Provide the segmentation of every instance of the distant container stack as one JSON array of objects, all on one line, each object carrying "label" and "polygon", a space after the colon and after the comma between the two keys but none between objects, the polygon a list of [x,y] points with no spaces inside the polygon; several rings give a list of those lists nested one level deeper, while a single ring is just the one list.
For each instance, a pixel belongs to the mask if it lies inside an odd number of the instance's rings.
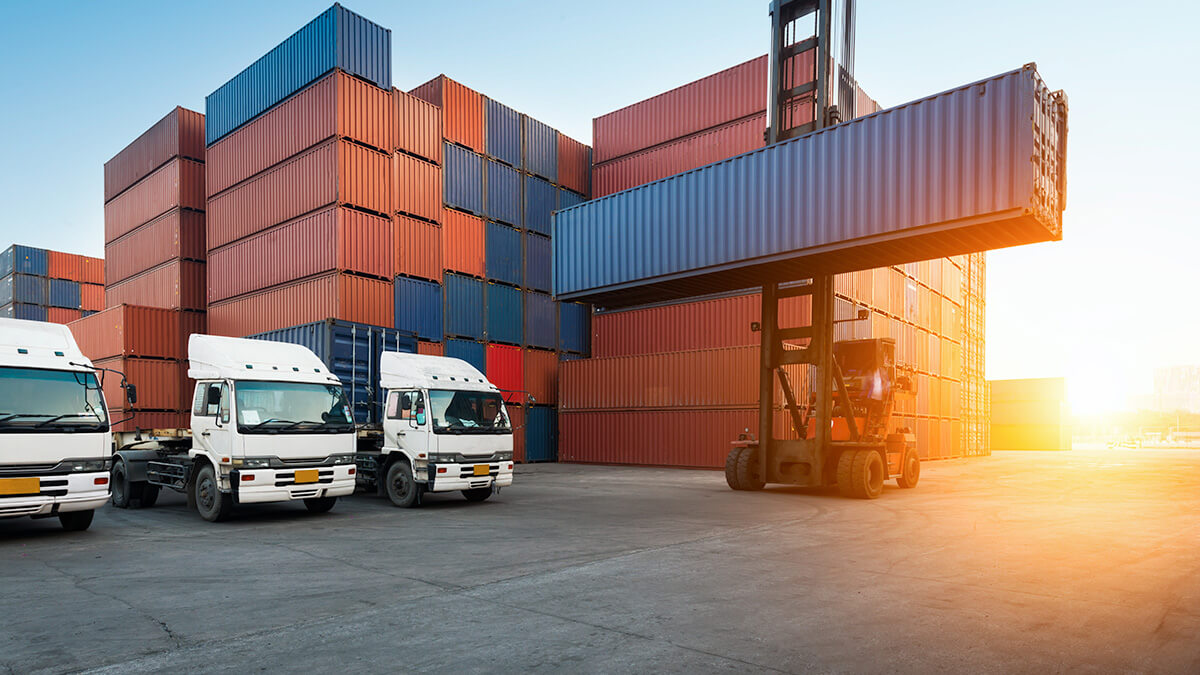
[{"label": "distant container stack", "polygon": [[0,253],[0,317],[51,322],[65,324],[103,308],[104,302],[104,260],[75,254],[18,245],[12,245]]}]

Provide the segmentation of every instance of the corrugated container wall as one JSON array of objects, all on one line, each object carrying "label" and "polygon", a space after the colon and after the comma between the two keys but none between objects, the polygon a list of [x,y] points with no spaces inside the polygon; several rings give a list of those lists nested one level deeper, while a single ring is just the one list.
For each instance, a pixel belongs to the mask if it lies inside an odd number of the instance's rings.
[{"label": "corrugated container wall", "polygon": [[177,107],[170,112],[104,164],[104,201],[108,202],[126,189],[153,172],[172,158],[178,156],[202,162],[205,161],[204,115],[181,107]]},{"label": "corrugated container wall", "polygon": [[451,144],[446,144],[444,148],[444,202],[448,205],[478,215],[483,215],[483,158],[475,153]]},{"label": "corrugated container wall", "polygon": [[520,167],[522,156],[522,122],[520,113],[490,98],[485,98],[486,136],[486,155],[513,167]]},{"label": "corrugated container wall", "polygon": [[377,326],[392,326],[394,322],[393,312],[394,306],[393,283],[340,273],[330,273],[319,277],[307,279],[213,304],[208,306],[209,331],[215,335],[246,336],[331,318]]},{"label": "corrugated container wall", "polygon": [[445,212],[445,222],[443,226],[443,264],[445,269],[480,278],[484,278],[486,261],[484,223],[483,219],[447,208]]},{"label": "corrugated container wall", "polygon": [[522,236],[519,231],[500,223],[488,222],[486,226],[486,278],[515,285],[521,284],[522,272]]},{"label": "corrugated container wall", "polygon": [[524,374],[523,355],[520,347],[495,344],[487,344],[486,349],[486,369],[485,374],[488,380],[499,388],[506,404],[520,404],[525,398],[523,393],[525,389],[523,378]]},{"label": "corrugated container wall", "polygon": [[486,202],[483,209],[488,218],[519,227],[521,223],[522,210],[521,175],[518,171],[497,162],[488,160],[486,164]]},{"label": "corrugated container wall", "polygon": [[205,216],[203,212],[175,209],[106,245],[106,263],[102,267],[106,278],[102,282],[112,285],[176,258],[197,261],[206,261]]},{"label": "corrugated container wall", "polygon": [[486,327],[488,341],[518,345],[522,344],[524,339],[522,304],[522,293],[520,289],[500,284],[489,283],[486,287]]},{"label": "corrugated container wall", "polygon": [[584,196],[591,196],[591,167],[592,149],[588,146],[560,133],[558,137],[558,159],[557,180],[559,184]]},{"label": "corrugated container wall", "polygon": [[393,157],[394,191],[396,202],[396,212],[432,222],[438,223],[442,222],[443,199],[443,172],[439,166],[401,153],[395,153]]},{"label": "corrugated container wall", "polygon": [[556,346],[556,305],[549,295],[527,291],[524,294],[524,338],[527,345],[553,350]]},{"label": "corrugated container wall", "polygon": [[414,89],[408,93],[441,107],[443,116],[443,132],[446,140],[460,145],[479,153],[484,152],[484,114],[483,95],[443,75],[439,76]]},{"label": "corrugated container wall", "polygon": [[437,164],[442,162],[442,143],[443,129],[442,112],[440,108],[420,98],[393,88],[392,93],[395,108],[396,130],[396,150],[405,153],[413,155]]},{"label": "corrugated container wall", "polygon": [[558,377],[559,361],[558,356],[554,352],[535,349],[526,349],[524,356],[524,378],[525,388],[534,399],[535,404],[554,405],[558,402]]},{"label": "corrugated container wall", "polygon": [[443,285],[444,307],[444,335],[475,339],[482,339],[484,330],[484,283],[480,280],[460,275],[447,273],[444,277]]},{"label": "corrugated container wall", "polygon": [[526,461],[533,462],[556,461],[558,457],[558,416],[553,408],[535,405],[526,408],[526,414],[527,426],[525,438],[526,442]]},{"label": "corrugated container wall", "polygon": [[559,303],[559,342],[558,346],[560,350],[586,354],[590,352],[591,331],[590,322],[590,306],[578,303]]},{"label": "corrugated container wall", "polygon": [[81,291],[79,282],[62,279],[50,279],[48,285],[48,300],[47,304],[51,307],[77,309],[81,309]]},{"label": "corrugated container wall", "polygon": [[200,211],[205,210],[204,180],[205,164],[191,160],[178,158],[170,161],[104,205],[105,243],[111,242],[138,227],[173,209],[182,208]]},{"label": "corrugated container wall", "polygon": [[48,304],[49,294],[48,280],[43,276],[35,276],[24,274],[11,274],[0,279],[0,305],[5,305],[13,302],[46,306]]},{"label": "corrugated container wall", "polygon": [[127,305],[122,305],[107,309],[72,323],[69,327],[82,353],[91,360],[123,356],[168,359],[185,359],[187,354],[184,348],[186,341],[181,312],[161,308]]},{"label": "corrugated container wall", "polygon": [[393,220],[395,242],[394,246],[395,274],[440,282],[443,271],[442,240],[442,228],[435,224],[401,215],[397,215]]},{"label": "corrugated container wall", "polygon": [[13,245],[0,253],[0,278],[15,273],[43,276],[48,275],[48,252],[43,249],[19,245]]},{"label": "corrugated container wall", "polygon": [[529,116],[523,116],[523,168],[530,173],[546,179],[552,182],[556,182],[558,177],[558,132],[547,125]]},{"label": "corrugated container wall", "polygon": [[551,241],[548,237],[526,232],[523,236],[524,256],[525,254],[523,285],[533,290],[548,292],[552,291],[551,268]]},{"label": "corrugated container wall", "polygon": [[10,303],[8,304],[0,305],[0,317],[20,319],[34,321],[47,321],[48,317],[48,308],[43,305],[37,305],[22,303]]},{"label": "corrugated container wall", "polygon": [[[147,359],[132,357],[117,357],[95,361],[94,365],[99,368],[106,368],[123,373],[127,382],[137,387],[139,397],[135,408],[149,410],[172,411],[184,410],[190,407],[192,387],[187,377],[187,363],[171,360]],[[121,386],[122,378],[111,376],[104,379],[103,387],[106,401],[110,406],[128,408],[125,392]]]},{"label": "corrugated container wall", "polygon": [[486,371],[486,347],[484,343],[475,341],[459,339],[447,339],[444,343],[445,357],[460,359],[470,364],[482,373]]},{"label": "corrugated container wall", "polygon": [[174,260],[115,284],[105,286],[105,302],[108,307],[124,304],[202,311],[206,309],[206,277],[205,264],[199,262]]},{"label": "corrugated container wall", "polygon": [[439,341],[443,334],[443,305],[441,283],[397,276],[394,281],[394,303],[395,325],[396,329],[414,332],[421,340]]},{"label": "corrugated container wall", "polygon": [[549,236],[551,232],[551,217],[557,206],[557,189],[549,183],[539,178],[526,175],[524,179],[524,227],[528,230]]}]

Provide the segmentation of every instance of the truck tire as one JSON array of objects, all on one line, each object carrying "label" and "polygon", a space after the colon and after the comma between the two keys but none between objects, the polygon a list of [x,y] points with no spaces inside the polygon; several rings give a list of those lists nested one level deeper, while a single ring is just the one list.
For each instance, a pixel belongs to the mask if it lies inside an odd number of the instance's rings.
[{"label": "truck tire", "polygon": [[884,467],[879,453],[872,450],[849,450],[843,452],[838,461],[837,476],[839,491],[843,496],[861,499],[875,499],[882,495]]},{"label": "truck tire", "polygon": [[127,469],[123,460],[118,460],[113,464],[110,474],[110,480],[111,502],[115,508],[130,508],[133,497],[132,493],[133,487],[128,478]]},{"label": "truck tire", "polygon": [[901,471],[897,478],[897,484],[902,488],[915,488],[919,480],[920,474],[920,461],[917,452],[911,449],[907,449],[904,453],[901,466]]},{"label": "truck tire", "polygon": [[743,490],[738,473],[738,461],[745,448],[743,447],[732,447],[727,455],[725,466],[725,476],[728,486],[734,490]]},{"label": "truck tire", "polygon": [[424,487],[415,482],[411,468],[406,460],[398,459],[388,467],[385,486],[387,496],[394,505],[403,508],[410,508],[419,504],[421,492]]},{"label": "truck tire", "polygon": [[482,502],[488,499],[492,495],[492,490],[491,486],[486,488],[479,488],[463,490],[461,492],[468,502]]},{"label": "truck tire", "polygon": [[760,460],[761,447],[746,447],[738,457],[737,464],[738,481],[743,490],[756,491],[763,489],[765,485],[765,478],[761,475]]},{"label": "truck tire", "polygon": [[310,513],[326,513],[330,511],[337,501],[337,497],[320,497],[318,498],[312,498],[304,499],[304,505]]},{"label": "truck tire", "polygon": [[141,483],[140,508],[150,508],[154,506],[160,493],[160,487],[156,485],[152,485],[148,483]]},{"label": "truck tire", "polygon": [[217,522],[225,520],[232,511],[232,501],[230,497],[220,491],[215,471],[212,466],[206,463],[197,473],[192,487],[194,500],[197,511],[202,518],[210,522]]},{"label": "truck tire", "polygon": [[87,510],[85,511],[77,511],[62,513],[58,516],[61,525],[64,530],[74,532],[87,530],[92,522],[94,515],[94,510]]}]

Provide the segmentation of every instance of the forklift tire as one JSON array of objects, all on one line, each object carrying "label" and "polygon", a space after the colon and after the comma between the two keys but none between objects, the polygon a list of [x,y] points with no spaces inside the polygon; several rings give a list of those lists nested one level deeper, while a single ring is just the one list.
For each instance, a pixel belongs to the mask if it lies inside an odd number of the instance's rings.
[{"label": "forklift tire", "polygon": [[759,454],[762,448],[754,447],[748,447],[743,449],[737,460],[737,469],[738,481],[743,490],[757,491],[762,490],[765,485],[765,480],[760,474]]},{"label": "forklift tire", "polygon": [[192,486],[193,499],[198,513],[205,520],[211,522],[219,522],[225,520],[230,514],[232,510],[232,500],[230,496],[220,491],[214,468],[209,464],[205,463],[198,471]]},{"label": "forklift tire", "polygon": [[58,515],[63,530],[75,532],[87,530],[94,519],[94,510],[86,510],[62,513]]},{"label": "forklift tire", "polygon": [[849,450],[843,452],[838,460],[837,477],[839,491],[843,496],[861,499],[875,499],[882,495],[884,467],[879,453],[872,450]]},{"label": "forklift tire", "polygon": [[385,486],[386,494],[393,505],[403,508],[409,508],[419,505],[421,493],[424,486],[416,483],[411,469],[407,461],[402,459],[397,459],[388,467]]},{"label": "forklift tire", "polygon": [[738,473],[738,462],[742,453],[745,451],[745,447],[732,447],[728,453],[725,464],[725,476],[727,483],[732,490],[743,490]]},{"label": "forklift tire", "polygon": [[327,513],[333,508],[337,500],[337,497],[319,497],[317,498],[308,498],[303,500],[306,509],[311,513]]},{"label": "forklift tire", "polygon": [[900,488],[915,488],[918,483],[920,475],[920,462],[918,453],[910,449],[905,451],[902,461],[901,472],[897,477],[897,483]]}]

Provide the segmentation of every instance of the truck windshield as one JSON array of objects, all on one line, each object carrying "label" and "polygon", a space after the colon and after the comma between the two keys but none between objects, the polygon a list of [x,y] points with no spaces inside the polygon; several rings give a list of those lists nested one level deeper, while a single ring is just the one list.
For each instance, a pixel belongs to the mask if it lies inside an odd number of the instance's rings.
[{"label": "truck windshield", "polygon": [[352,430],[354,425],[350,410],[340,386],[314,383],[300,383],[253,381],[238,381],[235,387],[235,399],[239,431],[243,433],[302,433],[315,431],[332,432]]},{"label": "truck windshield", "polygon": [[99,383],[94,373],[10,367],[0,367],[0,433],[38,433],[72,431],[106,431],[108,426],[108,417]]},{"label": "truck windshield", "polygon": [[431,415],[435,433],[511,433],[511,426],[499,394],[493,392],[430,390]]}]

